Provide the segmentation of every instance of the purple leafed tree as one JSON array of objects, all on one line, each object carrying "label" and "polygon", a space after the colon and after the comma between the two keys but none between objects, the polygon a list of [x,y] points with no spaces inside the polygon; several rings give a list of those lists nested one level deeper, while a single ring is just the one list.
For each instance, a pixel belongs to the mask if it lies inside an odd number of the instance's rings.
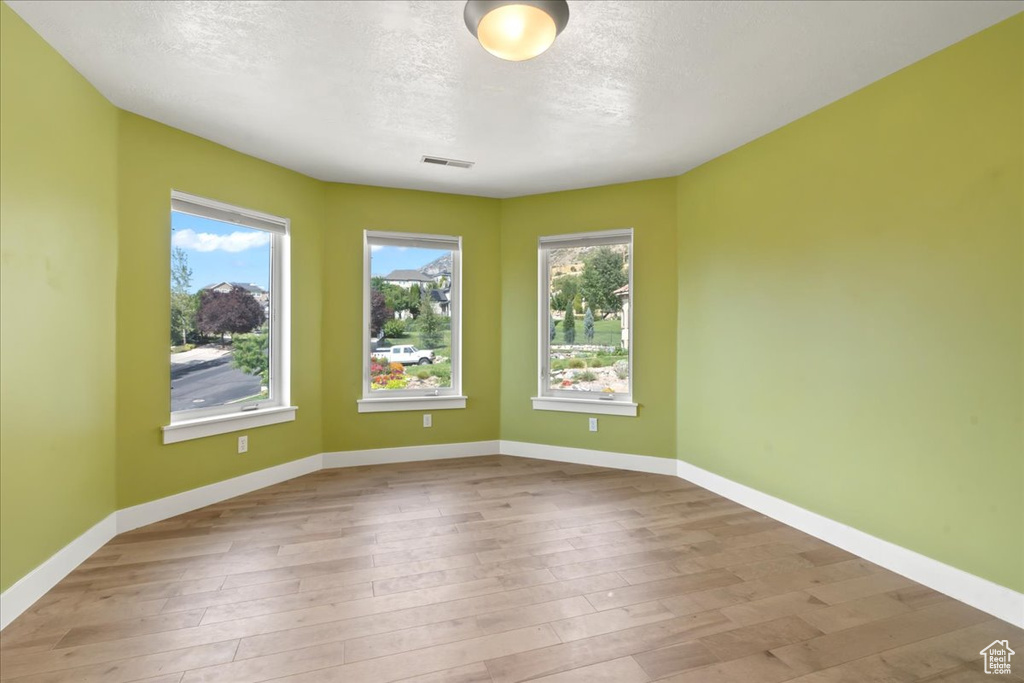
[{"label": "purple leafed tree", "polygon": [[225,333],[237,334],[250,332],[260,327],[266,320],[262,305],[249,293],[242,289],[237,288],[227,293],[205,290],[201,292],[196,319],[197,328],[204,334],[219,334],[223,343]]},{"label": "purple leafed tree", "polygon": [[385,295],[374,288],[371,292],[371,334],[380,334],[384,324],[393,317],[393,310],[387,306]]}]

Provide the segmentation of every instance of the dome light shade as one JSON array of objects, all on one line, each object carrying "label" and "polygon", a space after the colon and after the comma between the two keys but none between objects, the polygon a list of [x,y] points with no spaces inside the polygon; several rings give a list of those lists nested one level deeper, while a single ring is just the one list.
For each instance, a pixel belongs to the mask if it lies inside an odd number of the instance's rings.
[{"label": "dome light shade", "polygon": [[465,6],[464,17],[467,27],[485,49],[496,57],[510,61],[524,61],[538,56],[550,47],[559,33],[565,28],[569,17],[569,9],[566,0],[469,0]]}]

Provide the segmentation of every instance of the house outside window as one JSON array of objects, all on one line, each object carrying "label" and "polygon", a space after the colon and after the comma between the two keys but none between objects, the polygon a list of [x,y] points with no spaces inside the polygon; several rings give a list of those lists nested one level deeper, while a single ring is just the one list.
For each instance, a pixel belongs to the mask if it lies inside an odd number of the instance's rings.
[{"label": "house outside window", "polygon": [[457,408],[465,407],[465,397],[461,395],[461,237],[377,231],[364,231],[364,252],[363,399],[359,401],[359,412]]},{"label": "house outside window", "polygon": [[637,407],[633,400],[632,332],[633,326],[632,285],[632,228],[597,232],[541,237],[538,244],[539,284],[539,389],[533,403],[535,409],[631,416],[635,416]]}]

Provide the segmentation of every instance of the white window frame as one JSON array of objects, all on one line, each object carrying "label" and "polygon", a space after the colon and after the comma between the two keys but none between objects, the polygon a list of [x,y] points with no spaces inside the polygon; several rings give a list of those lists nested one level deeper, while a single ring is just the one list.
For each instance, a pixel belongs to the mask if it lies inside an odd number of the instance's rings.
[{"label": "white window frame", "polygon": [[[166,444],[294,420],[296,408],[290,404],[290,219],[232,205],[172,189],[170,210],[264,231],[271,234],[270,311],[269,331],[270,337],[269,399],[245,404],[233,404],[170,413],[170,423],[163,427],[163,442]],[[170,388],[168,379],[167,394],[169,398]]]},{"label": "white window frame", "polygon": [[[467,397],[462,394],[462,361],[461,357],[462,341],[461,301],[462,287],[462,237],[418,233],[364,230],[363,237],[364,264],[363,268],[362,385],[362,399],[357,401],[359,413],[451,409],[461,409],[466,407]],[[370,346],[371,296],[371,254],[373,245],[451,250],[452,254],[450,317],[451,335],[451,387],[439,388],[429,392],[420,389],[372,390],[370,379],[370,359],[372,352]]]},{"label": "white window frame", "polygon": [[[539,370],[538,395],[532,398],[533,409],[540,410],[626,416],[637,416],[637,405],[633,399],[634,375],[633,352],[635,344],[635,332],[633,323],[635,306],[634,273],[634,234],[632,228],[539,237],[538,244],[538,365]],[[577,391],[550,389],[550,259],[550,250],[563,248],[618,245],[628,244],[628,272],[629,304],[627,313],[629,336],[628,348],[629,376],[629,393],[601,394],[591,391],[592,397]]]}]

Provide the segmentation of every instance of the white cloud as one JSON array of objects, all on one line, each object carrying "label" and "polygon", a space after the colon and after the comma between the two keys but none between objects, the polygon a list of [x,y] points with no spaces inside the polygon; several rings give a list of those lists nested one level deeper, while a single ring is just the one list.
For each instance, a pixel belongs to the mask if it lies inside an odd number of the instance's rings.
[{"label": "white cloud", "polygon": [[267,245],[270,241],[270,233],[259,231],[233,232],[227,235],[220,235],[202,232],[198,233],[191,229],[183,229],[175,233],[172,239],[173,246],[203,252],[210,252],[220,250],[233,253]]}]

